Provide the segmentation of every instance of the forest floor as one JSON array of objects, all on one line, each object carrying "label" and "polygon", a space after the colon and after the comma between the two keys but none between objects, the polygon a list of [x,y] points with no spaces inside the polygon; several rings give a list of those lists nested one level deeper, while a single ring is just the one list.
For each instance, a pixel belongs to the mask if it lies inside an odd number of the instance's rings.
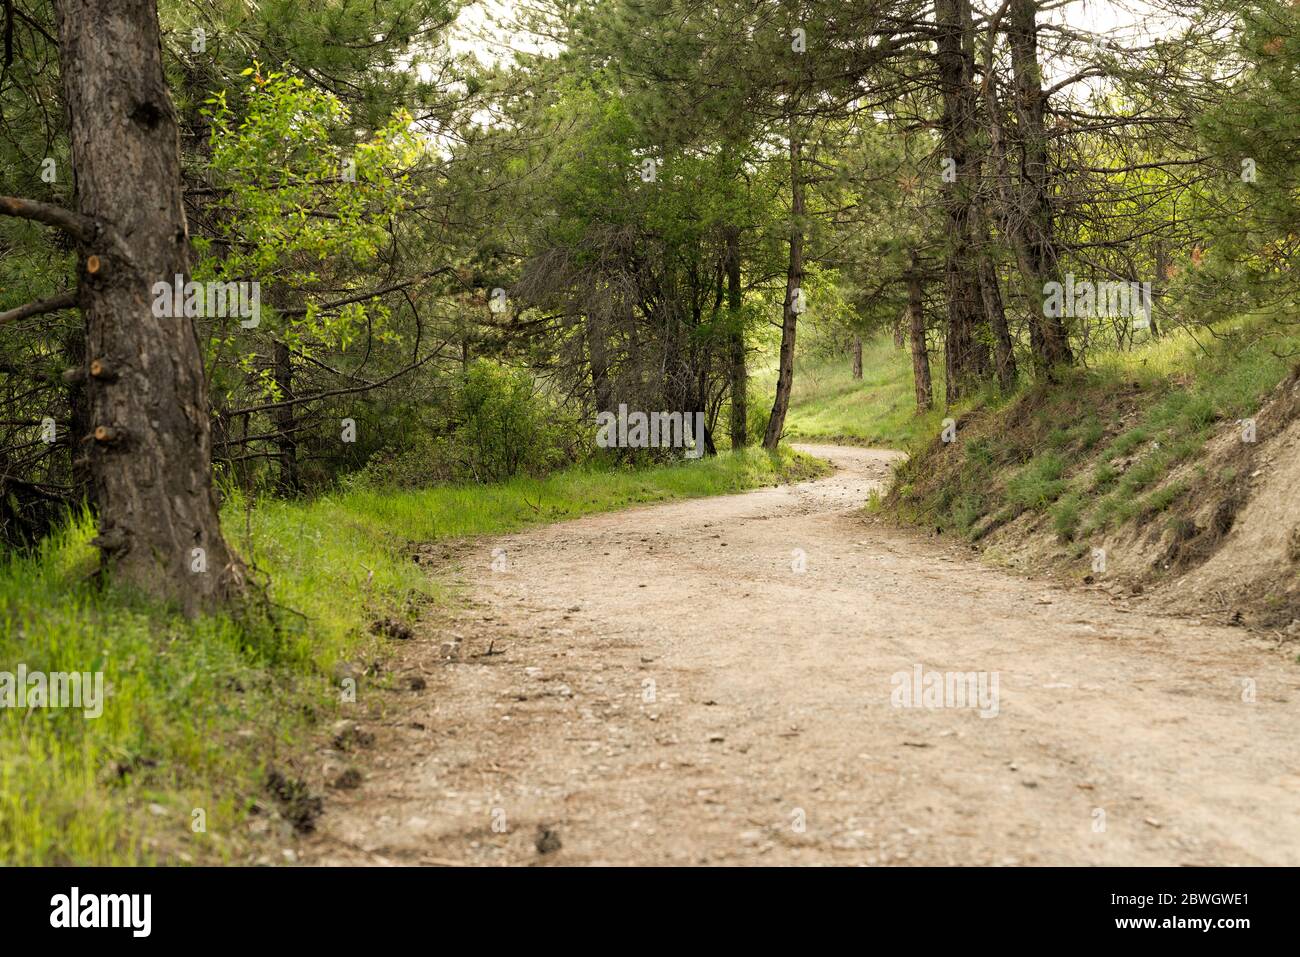
[{"label": "forest floor", "polygon": [[[352,765],[361,772],[358,786],[330,791],[316,834],[301,845],[303,862],[326,864],[1300,864],[1300,671],[1288,655],[1252,632],[1157,616],[1138,599],[1030,580],[979,563],[968,548],[873,521],[861,507],[888,477],[896,452],[807,445],[839,468],[830,478],[735,495],[633,508],[430,552],[431,566],[463,587],[463,599],[433,613],[386,666],[420,690],[372,698],[354,740],[374,741],[364,750],[321,754],[325,766]],[[997,673],[996,709],[894,707],[895,674],[922,671]]]}]

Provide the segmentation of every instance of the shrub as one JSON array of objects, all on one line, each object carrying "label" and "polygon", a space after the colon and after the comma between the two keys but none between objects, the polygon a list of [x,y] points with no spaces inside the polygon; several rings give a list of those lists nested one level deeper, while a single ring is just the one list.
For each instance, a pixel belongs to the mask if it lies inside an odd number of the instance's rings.
[{"label": "shrub", "polygon": [[1073,541],[1077,533],[1080,520],[1081,504],[1081,496],[1075,492],[1063,496],[1058,500],[1052,511],[1053,526],[1060,542],[1065,543]]},{"label": "shrub", "polygon": [[750,388],[747,400],[747,420],[748,440],[751,445],[761,445],[770,420],[772,401],[771,396],[756,388]]},{"label": "shrub", "polygon": [[564,458],[561,450],[562,430],[556,423],[555,411],[537,391],[530,373],[481,359],[471,364],[456,395],[454,411],[459,423],[443,445],[458,476],[480,482],[500,482],[521,473],[542,474],[558,465]]},{"label": "shrub", "polygon": [[501,482],[520,474],[539,476],[575,459],[571,451],[578,446],[575,426],[537,389],[530,373],[481,358],[472,364],[456,386],[446,410],[415,418],[408,429],[385,449],[371,457],[366,466],[347,483],[351,487],[420,489],[447,482],[470,481],[484,483]]}]

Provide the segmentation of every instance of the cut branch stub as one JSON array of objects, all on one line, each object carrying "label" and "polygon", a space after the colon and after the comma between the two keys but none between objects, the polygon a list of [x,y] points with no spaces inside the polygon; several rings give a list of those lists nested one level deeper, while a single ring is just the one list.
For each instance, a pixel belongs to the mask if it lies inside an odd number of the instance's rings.
[{"label": "cut branch stub", "polygon": [[91,540],[91,544],[109,554],[119,553],[125,551],[129,544],[129,538],[125,530],[115,527],[109,527],[101,530],[97,536]]},{"label": "cut branch stub", "polygon": [[90,367],[90,375],[94,378],[103,382],[109,383],[114,382],[119,378],[118,374],[105,360],[99,359],[91,360]]}]

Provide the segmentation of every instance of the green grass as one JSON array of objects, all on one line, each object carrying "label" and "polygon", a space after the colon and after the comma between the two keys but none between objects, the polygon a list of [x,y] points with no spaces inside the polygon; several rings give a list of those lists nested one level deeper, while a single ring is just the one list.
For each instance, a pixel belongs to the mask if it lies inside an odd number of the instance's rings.
[{"label": "green grass", "polygon": [[[0,668],[104,673],[108,694],[99,718],[63,709],[0,709],[0,864],[112,864],[240,861],[248,851],[247,816],[253,800],[263,799],[266,768],[292,765],[310,739],[344,711],[331,677],[335,663],[380,658],[384,648],[366,627],[379,615],[412,616],[421,604],[439,598],[438,584],[404,554],[407,543],[511,532],[527,526],[645,502],[727,493],[818,473],[820,465],[785,449],[773,457],[756,449],[696,462],[633,471],[597,466],[494,486],[452,487],[394,493],[356,489],[305,502],[265,501],[251,508],[232,493],[222,514],[228,535],[252,563],[281,611],[271,616],[250,611],[189,621],[120,590],[102,590],[88,581],[96,562],[89,519],[77,516],[33,553],[0,560]],[[191,830],[195,808],[206,814],[206,832]]]},{"label": "green grass", "polygon": [[1035,457],[1028,465],[1008,480],[1006,490],[1006,498],[1010,503],[1023,509],[1042,510],[1055,501],[1065,489],[1066,483],[1060,479],[1067,466],[1066,458],[1055,452],[1044,452]]},{"label": "green grass", "polygon": [[[797,360],[786,424],[786,438],[790,441],[826,441],[894,448],[909,448],[938,434],[945,414],[937,410],[917,416],[910,352],[894,347],[891,336],[883,335],[863,343],[863,380],[853,380],[849,355],[833,359]],[[941,406],[943,393],[942,356],[932,357],[933,391]],[[760,393],[770,397],[774,388],[775,370],[768,370],[754,377]]]},{"label": "green grass", "polygon": [[1216,327],[1213,335],[1176,332],[1126,352],[1107,353],[1091,361],[1090,367],[1071,370],[1058,388],[1028,387],[1004,405],[980,399],[954,447],[928,446],[900,471],[896,491],[886,502],[901,519],[979,537],[996,525],[1027,511],[1047,514],[1060,542],[1075,541],[1134,520],[1145,521],[1173,508],[1192,486],[1186,481],[1170,481],[1174,470],[1197,457],[1211,435],[1254,413],[1291,366],[1284,356],[1300,347],[1294,336],[1261,337],[1259,324],[1237,319]]}]

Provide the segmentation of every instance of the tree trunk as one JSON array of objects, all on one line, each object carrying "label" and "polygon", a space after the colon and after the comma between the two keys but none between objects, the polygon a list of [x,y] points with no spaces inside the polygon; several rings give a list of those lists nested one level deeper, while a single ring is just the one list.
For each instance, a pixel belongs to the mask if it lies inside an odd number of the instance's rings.
[{"label": "tree trunk", "polygon": [[695,406],[691,411],[691,428],[693,429],[696,422],[703,423],[703,436],[694,436],[696,443],[703,441],[704,454],[711,457],[717,454],[716,445],[714,441],[712,431],[708,426],[709,409],[708,404],[708,387],[711,352],[706,349],[700,349],[700,353],[697,357],[698,364]]},{"label": "tree trunk", "polygon": [[923,292],[918,267],[917,255],[912,253],[909,273],[907,277],[908,295],[907,313],[910,345],[912,355],[916,401],[918,412],[930,410],[933,405],[932,386],[926,339],[926,332],[923,308]]},{"label": "tree trunk", "polygon": [[1153,338],[1158,338],[1160,334],[1156,319],[1157,305],[1163,298],[1169,265],[1165,241],[1162,237],[1156,240],[1155,249],[1155,279],[1152,286],[1153,292],[1149,309],[1150,331]]},{"label": "tree trunk", "polygon": [[992,253],[992,242],[987,221],[981,203],[977,200],[973,209],[973,224],[977,245],[978,276],[984,315],[993,334],[994,350],[994,363],[1001,392],[1006,396],[1014,390],[1017,378],[1017,371],[1013,347],[1000,289],[996,266]]},{"label": "tree trunk", "polygon": [[1014,391],[1017,379],[1017,373],[1013,344],[1011,339],[994,264],[988,255],[982,254],[979,261],[979,282],[984,310],[994,336],[994,362],[1000,390],[1005,396]]},{"label": "tree trunk", "polygon": [[1036,368],[1043,368],[1042,357],[1045,353],[1043,327],[1046,318],[1040,307],[1043,293],[1031,269],[1027,237],[1019,207],[1011,188],[1011,176],[1006,154],[1006,138],[1001,116],[1002,107],[997,94],[997,81],[990,68],[986,64],[984,86],[990,142],[989,152],[993,163],[993,171],[1002,213],[1001,226],[1002,234],[1009,238],[1014,250],[1028,308],[1028,323],[1031,351]]},{"label": "tree trunk", "polygon": [[974,143],[976,127],[973,50],[973,30],[969,0],[936,0],[938,70],[944,106],[941,124],[945,159],[951,161],[952,179],[945,183],[944,200],[947,224],[947,251],[945,262],[948,319],[945,334],[946,398],[949,404],[971,392],[987,374],[989,365],[988,348],[979,334],[982,312],[978,265],[972,242],[972,209],[977,181]]},{"label": "tree trunk", "polygon": [[853,337],[852,348],[852,378],[860,381],[863,377],[863,366],[862,343],[861,336],[855,332]]},{"label": "tree trunk", "polygon": [[731,412],[730,429],[732,449],[744,448],[748,443],[747,418],[747,376],[744,331],[741,316],[743,301],[741,263],[739,244],[739,228],[729,226],[726,236],[726,249],[727,295],[730,330],[728,334],[730,395]]},{"label": "tree trunk", "polygon": [[795,122],[792,118],[790,125],[791,225],[785,302],[783,308],[782,335],[779,356],[778,378],[773,406],[762,445],[769,450],[776,450],[782,435],[792,388],[798,306],[797,301],[804,277],[803,253],[805,200],[801,166],[802,145]]},{"label": "tree trunk", "polygon": [[613,399],[608,367],[608,343],[606,337],[605,324],[603,319],[593,315],[587,317],[586,331],[588,354],[596,412],[613,411]]},{"label": "tree trunk", "polygon": [[[278,453],[280,470],[278,484],[279,491],[286,495],[295,495],[301,491],[301,480],[297,454],[296,419],[293,405],[285,405],[271,410],[271,418],[277,433],[275,441]],[[294,399],[292,357],[288,345],[276,340],[273,349],[273,361],[272,378],[283,400]]]},{"label": "tree trunk", "polygon": [[189,614],[215,606],[240,588],[243,569],[222,536],[212,480],[209,410],[201,353],[192,319],[155,316],[152,286],[188,275],[188,234],[182,203],[177,123],[162,68],[158,14],[154,0],[56,0],[62,83],[67,112],[78,211],[98,224],[94,234],[79,240],[79,304],[87,323],[88,399],[93,432],[86,438],[100,533],[96,540],[105,571],[112,579],[137,587],[157,598],[176,602]]},{"label": "tree trunk", "polygon": [[1074,362],[1062,316],[1047,316],[1043,307],[1044,285],[1059,280],[1058,256],[1055,244],[1048,169],[1048,143],[1045,125],[1046,97],[1041,85],[1042,75],[1037,56],[1037,0],[1010,0],[1008,31],[1016,89],[1016,115],[1022,150],[1022,197],[1018,217],[1025,237],[1020,261],[1029,288],[1031,315],[1039,328],[1034,340],[1036,362],[1050,377],[1052,368]]},{"label": "tree trunk", "polygon": [[[93,432],[87,377],[78,376],[67,383],[67,399],[69,407],[69,444],[71,455],[71,481],[74,488],[73,500],[82,499],[94,509],[94,487],[90,467],[90,459],[84,454],[79,440]],[[66,368],[83,370],[87,369],[86,334],[83,321],[82,326],[69,332],[63,343]]]}]

